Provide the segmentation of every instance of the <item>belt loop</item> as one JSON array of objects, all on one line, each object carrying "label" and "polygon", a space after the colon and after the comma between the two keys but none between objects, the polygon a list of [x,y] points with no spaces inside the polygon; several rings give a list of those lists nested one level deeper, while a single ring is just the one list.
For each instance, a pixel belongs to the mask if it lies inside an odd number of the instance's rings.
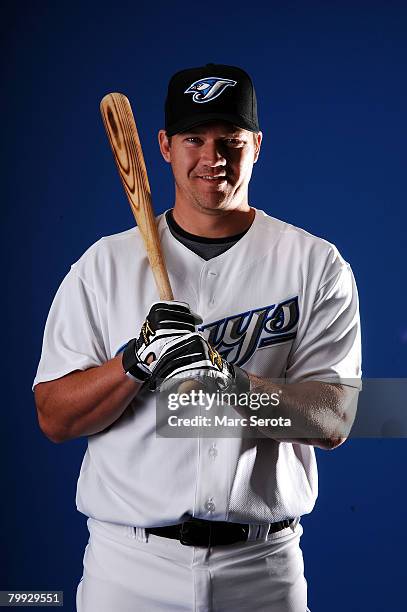
[{"label": "belt loop", "polygon": [[296,517],[291,524],[290,527],[292,530],[294,532],[300,520],[300,517]]},{"label": "belt loop", "polygon": [[247,541],[254,541],[259,540],[266,541],[270,530],[270,523],[268,524],[250,524],[247,539]]},{"label": "belt loop", "polygon": [[259,535],[260,527],[262,527],[258,524],[249,524],[249,529],[247,537],[247,541],[254,541],[258,539]]},{"label": "belt loop", "polygon": [[147,543],[148,541],[148,536],[145,528],[135,527],[133,529],[133,536],[136,540],[140,542]]},{"label": "belt loop", "polygon": [[256,539],[265,541],[267,540],[270,529],[270,524],[264,524],[259,526],[258,538]]}]

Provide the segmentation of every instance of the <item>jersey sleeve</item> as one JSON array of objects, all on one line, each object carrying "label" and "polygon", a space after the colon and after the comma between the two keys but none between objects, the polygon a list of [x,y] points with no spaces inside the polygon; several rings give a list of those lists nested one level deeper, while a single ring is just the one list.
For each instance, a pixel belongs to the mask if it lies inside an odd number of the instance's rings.
[{"label": "jersey sleeve", "polygon": [[36,376],[33,383],[33,387],[39,383],[56,379],[76,370],[85,370],[91,367],[97,366],[107,361],[107,357],[100,326],[98,305],[95,293],[91,287],[81,278],[73,266],[60,285],[53,301],[45,326],[41,356]]},{"label": "jersey sleeve", "polygon": [[335,382],[360,388],[361,366],[361,345],[359,307],[357,289],[354,277],[349,265],[344,263],[339,270],[319,287],[312,305],[308,307],[309,311],[305,326],[300,335],[298,341],[291,354],[286,372],[287,382],[298,382],[308,380],[316,380],[328,382]]}]

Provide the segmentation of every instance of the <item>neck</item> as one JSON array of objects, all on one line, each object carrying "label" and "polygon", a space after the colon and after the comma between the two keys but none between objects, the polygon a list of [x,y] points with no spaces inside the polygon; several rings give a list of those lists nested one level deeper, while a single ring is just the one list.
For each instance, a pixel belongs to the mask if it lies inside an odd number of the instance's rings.
[{"label": "neck", "polygon": [[209,238],[219,238],[232,236],[243,232],[251,226],[255,216],[255,210],[247,206],[247,209],[223,210],[197,210],[189,207],[186,211],[175,203],[173,211],[173,217],[177,224],[185,231],[194,235]]}]

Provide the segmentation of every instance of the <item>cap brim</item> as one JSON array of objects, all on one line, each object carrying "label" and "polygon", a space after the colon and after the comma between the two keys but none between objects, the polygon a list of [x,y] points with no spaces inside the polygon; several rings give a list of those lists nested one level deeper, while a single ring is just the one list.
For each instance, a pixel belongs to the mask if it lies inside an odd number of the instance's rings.
[{"label": "cap brim", "polygon": [[199,125],[215,121],[224,121],[246,130],[253,132],[259,132],[259,127],[240,115],[219,113],[203,113],[192,117],[184,118],[166,129],[167,136],[172,136],[176,134],[190,130],[190,129]]}]

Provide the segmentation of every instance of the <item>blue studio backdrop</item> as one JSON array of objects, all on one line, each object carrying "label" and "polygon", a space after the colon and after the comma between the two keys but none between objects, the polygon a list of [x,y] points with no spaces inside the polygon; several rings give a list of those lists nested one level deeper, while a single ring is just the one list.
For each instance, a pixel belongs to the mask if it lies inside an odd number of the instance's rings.
[{"label": "blue studio backdrop", "polygon": [[[168,78],[177,70],[210,62],[242,65],[252,76],[257,90],[260,122],[264,137],[259,163],[254,168],[250,197],[252,205],[335,243],[354,271],[359,288],[363,339],[363,373],[365,377],[405,377],[407,348],[405,144],[407,140],[405,80],[407,8],[403,2],[273,2],[240,6],[235,2],[198,5],[182,3],[43,2],[6,3],[2,10],[2,161],[4,194],[2,199],[3,325],[1,553],[0,590],[64,590],[66,610],[73,611],[76,586],[82,574],[82,558],[87,539],[86,518],[75,510],[76,481],[86,443],[83,438],[57,446],[46,439],[38,428],[31,387],[39,357],[45,320],[56,289],[72,263],[99,237],[122,231],[135,224],[116,171],[99,112],[99,101],[108,91],[123,91],[131,99],[143,146],[157,213],[173,205],[172,173],[159,154],[156,131],[163,126],[163,106]],[[302,543],[312,612],[338,612],[343,610],[400,611],[407,609],[404,517],[407,439],[386,439],[353,439],[331,453],[317,450],[321,491],[315,510],[303,519],[304,533]]]}]

